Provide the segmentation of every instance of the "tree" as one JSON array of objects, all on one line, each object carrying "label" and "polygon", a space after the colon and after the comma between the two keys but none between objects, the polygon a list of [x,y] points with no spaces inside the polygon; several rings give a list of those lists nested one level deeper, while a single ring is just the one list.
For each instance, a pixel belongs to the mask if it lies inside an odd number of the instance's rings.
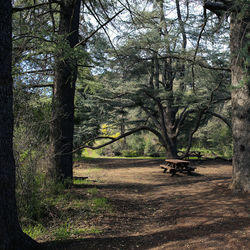
[{"label": "tree", "polygon": [[[52,148],[51,152],[52,164],[51,170],[53,177],[60,181],[64,181],[64,179],[72,179],[72,151],[74,128],[74,108],[75,86],[77,78],[79,65],[84,68],[87,61],[86,44],[95,34],[121,12],[116,13],[112,18],[104,17],[108,20],[101,24],[98,18],[98,23],[99,27],[95,29],[92,25],[86,23],[85,18],[86,11],[82,11],[89,7],[85,1],[75,0],[65,1],[67,0],[56,1],[52,0],[48,1],[37,1],[35,4],[31,1],[24,1],[20,0],[21,7],[16,7],[13,11],[21,13],[18,21],[23,24],[24,32],[17,32],[16,40],[17,48],[17,52],[23,51],[26,59],[19,64],[21,70],[24,63],[27,69],[26,73],[37,74],[35,78],[50,82],[53,74],[54,78],[54,84],[27,84],[32,88],[47,87],[53,87],[52,108],[51,140]],[[82,30],[78,28],[80,20],[83,21],[81,26]],[[50,75],[40,77],[37,76],[46,73]],[[33,80],[32,77],[28,77],[28,82]],[[22,58],[22,52],[16,58]],[[79,15],[84,12],[84,16]],[[81,36],[81,42],[78,41]],[[93,14],[92,10],[89,14]],[[39,33],[36,31],[40,29]],[[82,9],[81,2],[83,3]]]},{"label": "tree", "polygon": [[18,221],[15,194],[15,185],[16,181],[15,170],[15,163],[13,155],[13,112],[12,108],[13,102],[13,90],[12,92],[13,82],[11,73],[12,65],[12,24],[11,26],[12,18],[12,10],[11,1],[0,0],[1,9],[0,12],[0,107],[1,105],[0,114],[1,121],[0,124],[0,226],[1,224],[0,233],[0,249],[36,249],[39,245],[24,233],[23,233]]},{"label": "tree", "polygon": [[[127,135],[140,130],[148,130],[156,135],[166,151],[166,157],[177,158],[178,140],[186,133],[189,151],[192,141],[192,137],[202,123],[206,121],[209,114],[214,114],[215,108],[218,103],[228,98],[228,92],[224,90],[228,80],[228,73],[216,73],[218,64],[205,45],[199,42],[200,32],[188,27],[195,24],[194,17],[184,16],[178,0],[174,5],[167,1],[154,1],[154,6],[148,11],[142,11],[136,6],[129,5],[133,18],[124,24],[128,26],[122,39],[120,38],[121,43],[111,55],[115,60],[111,64],[112,71],[99,79],[103,84],[103,89],[100,90],[99,97],[102,101],[109,104],[109,110],[116,112],[113,117],[119,117],[119,113],[128,110],[137,112],[133,120],[127,127],[132,129],[123,135]],[[174,17],[168,17],[166,13],[177,9],[176,15],[178,22],[173,21]],[[198,45],[195,49],[187,48],[187,40]],[[198,47],[203,45],[202,53],[198,54]],[[204,21],[201,14],[199,24]],[[225,61],[221,54],[221,62]],[[207,63],[210,59],[212,64]],[[134,129],[131,124],[136,125]],[[201,55],[206,53],[206,57]]]},{"label": "tree", "polygon": [[250,49],[250,4],[249,0],[243,1],[222,0],[220,1],[206,1],[205,7],[220,16],[222,16],[224,12],[230,13],[230,39],[231,61],[232,104],[232,119],[233,141],[233,178],[231,187],[236,192],[250,192],[250,169],[249,165],[250,161],[250,135],[249,131],[250,125],[250,84],[249,71]]},{"label": "tree", "polygon": [[79,36],[79,30],[80,0],[73,0],[69,1],[63,0],[60,3],[59,35],[63,37],[62,41],[61,48],[55,58],[55,71],[54,86],[52,108],[52,115],[53,119],[51,129],[53,168],[55,167],[57,178],[63,180],[68,178],[72,179],[73,174],[72,169],[72,156],[73,144],[74,122],[74,107],[75,85],[77,77],[77,59],[73,49],[78,42]]}]

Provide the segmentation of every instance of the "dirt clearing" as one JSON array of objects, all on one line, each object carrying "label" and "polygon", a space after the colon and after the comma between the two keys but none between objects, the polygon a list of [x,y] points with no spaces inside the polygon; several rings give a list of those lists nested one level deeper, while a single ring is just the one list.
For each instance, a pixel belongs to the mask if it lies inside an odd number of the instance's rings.
[{"label": "dirt clearing", "polygon": [[74,186],[79,193],[90,187],[96,187],[100,196],[106,197],[112,209],[93,218],[92,224],[102,231],[98,236],[87,236],[83,239],[70,240],[59,243],[51,242],[51,249],[76,249],[154,249],[250,249],[250,199],[249,195],[236,196],[228,189],[231,179],[232,168],[230,163],[225,161],[197,161],[191,162],[191,166],[198,167],[193,175],[177,174],[172,177],[160,169],[161,160],[101,159],[97,159],[74,164],[74,175],[80,177],[88,176],[88,180],[93,180],[92,184]]}]

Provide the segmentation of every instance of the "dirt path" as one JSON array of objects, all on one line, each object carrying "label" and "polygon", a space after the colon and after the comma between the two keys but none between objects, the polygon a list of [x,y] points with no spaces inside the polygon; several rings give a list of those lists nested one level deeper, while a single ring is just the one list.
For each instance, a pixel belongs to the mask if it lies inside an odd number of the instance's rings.
[{"label": "dirt path", "polygon": [[[95,180],[94,184],[102,196],[106,197],[111,205],[113,210],[97,217],[93,223],[102,230],[102,234],[96,237],[89,237],[76,241],[64,242],[64,249],[137,249],[238,249],[250,249],[250,197],[246,195],[238,196],[234,195],[227,189],[231,179],[231,165],[227,162],[219,161],[195,162],[191,163],[197,167],[196,173],[192,176],[181,174],[172,177],[160,170],[160,160],[142,160],[98,159],[96,160],[79,164],[74,170],[75,176],[88,176],[90,180]],[[95,168],[103,168],[98,170]]]}]

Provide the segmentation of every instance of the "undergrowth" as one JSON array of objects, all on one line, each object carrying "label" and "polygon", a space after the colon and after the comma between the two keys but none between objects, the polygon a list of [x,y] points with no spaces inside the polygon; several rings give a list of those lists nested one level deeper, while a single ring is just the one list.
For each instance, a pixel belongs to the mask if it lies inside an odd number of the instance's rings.
[{"label": "undergrowth", "polygon": [[[30,180],[27,184],[28,171],[26,171],[27,175],[22,175],[21,181],[19,180],[17,188],[17,201],[19,212],[20,223],[24,232],[34,239],[41,239],[48,236],[58,240],[64,239],[68,239],[76,237],[78,238],[87,234],[98,234],[102,232],[92,225],[88,225],[88,219],[94,218],[99,214],[106,211],[111,211],[111,207],[106,198],[100,196],[98,188],[93,185],[92,181],[85,179],[74,179],[72,187],[66,189],[64,185],[60,183],[55,183],[47,180],[46,176],[42,174],[35,174],[35,176],[29,176]],[[27,185],[23,188],[25,183]],[[93,187],[89,188],[91,184]],[[96,169],[92,171],[98,171]]]}]

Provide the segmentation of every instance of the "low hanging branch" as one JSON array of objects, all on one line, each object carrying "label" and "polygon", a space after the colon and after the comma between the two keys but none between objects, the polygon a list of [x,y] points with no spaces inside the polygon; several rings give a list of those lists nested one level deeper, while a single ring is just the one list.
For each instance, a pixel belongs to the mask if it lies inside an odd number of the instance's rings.
[{"label": "low hanging branch", "polygon": [[221,115],[214,112],[208,111],[206,112],[210,114],[213,116],[218,118],[224,122],[230,129],[232,129],[231,122],[226,118]]},{"label": "low hanging branch", "polygon": [[161,134],[157,131],[154,129],[147,126],[142,126],[131,130],[130,131],[123,134],[117,137],[101,136],[94,138],[93,139],[88,141],[89,143],[90,141],[92,142],[96,140],[104,139],[108,139],[111,140],[107,142],[97,146],[83,145],[73,150],[72,153],[74,153],[84,148],[88,148],[94,150],[99,149],[115,142],[130,135],[140,131],[142,130],[146,130],[151,132],[155,134],[156,136],[161,137]]}]

